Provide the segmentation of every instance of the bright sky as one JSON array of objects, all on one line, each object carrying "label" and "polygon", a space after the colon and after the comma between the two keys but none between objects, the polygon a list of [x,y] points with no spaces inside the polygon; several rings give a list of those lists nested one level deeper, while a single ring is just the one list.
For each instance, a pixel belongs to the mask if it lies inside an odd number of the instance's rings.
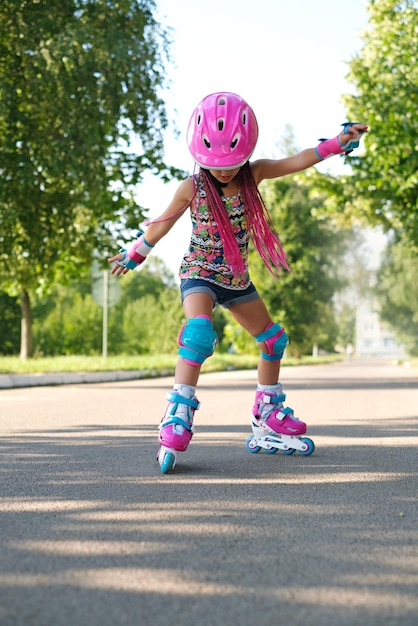
[{"label": "bright sky", "polygon": [[[348,70],[348,63],[362,47],[361,33],[367,26],[366,0],[156,0],[159,18],[163,26],[170,27],[173,41],[171,49],[172,64],[167,68],[172,87],[165,97],[168,114],[181,132],[177,140],[171,130],[166,137],[166,162],[192,173],[194,165],[186,144],[185,134],[189,118],[197,103],[207,94],[223,90],[236,92],[245,98],[255,111],[260,129],[259,140],[252,158],[282,156],[276,147],[283,137],[286,124],[290,125],[300,149],[316,145],[319,136],[336,136],[340,124],[346,120],[346,113],[341,103],[341,95],[352,91],[352,86],[345,80]],[[154,253],[161,257],[175,275],[189,239],[190,222],[187,212],[158,244]],[[178,183],[165,184],[147,175],[137,194],[138,203],[150,209],[149,218],[157,217],[166,207]],[[345,167],[338,156],[319,166],[337,174]]]}]

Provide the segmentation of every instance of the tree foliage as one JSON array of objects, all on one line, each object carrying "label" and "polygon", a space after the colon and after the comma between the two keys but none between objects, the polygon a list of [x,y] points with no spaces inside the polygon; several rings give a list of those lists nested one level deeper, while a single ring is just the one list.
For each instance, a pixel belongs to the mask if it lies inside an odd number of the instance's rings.
[{"label": "tree foliage", "polygon": [[9,296],[4,293],[0,293],[0,354],[5,355],[11,355],[16,354],[20,339],[20,319],[21,313],[19,303],[17,299]]},{"label": "tree foliage", "polygon": [[[332,351],[337,338],[338,329],[334,319],[333,298],[336,292],[345,286],[344,268],[342,261],[348,245],[352,240],[353,234],[351,230],[341,230],[322,210],[327,196],[317,192],[317,175],[304,173],[295,176],[282,178],[264,183],[264,195],[292,269],[291,273],[283,272],[278,281],[272,277],[253,250],[250,257],[252,278],[266,303],[273,318],[285,327],[290,337],[289,353],[296,355],[311,353],[314,344]],[[226,331],[227,336],[238,350],[257,350],[253,339],[248,340],[244,334],[232,325],[228,325]]]},{"label": "tree foliage", "polygon": [[[108,327],[107,346],[109,354],[147,354],[174,353],[177,349],[177,338],[183,319],[183,311],[180,300],[178,286],[174,283],[173,276],[162,263],[157,258],[153,264],[145,265],[141,271],[133,271],[120,279],[121,291],[120,300],[108,311]],[[34,323],[34,354],[38,356],[100,354],[102,349],[103,310],[91,296],[91,276],[86,272],[84,276],[70,286],[56,285],[50,294],[35,297],[33,307]]]},{"label": "tree foliage", "polygon": [[151,0],[61,0],[2,0],[0,7],[0,166],[0,258],[3,268],[0,284],[11,295],[32,292],[57,280],[67,280],[78,274],[80,263],[89,262],[93,248],[104,248],[118,233],[112,221],[134,229],[141,220],[143,209],[133,202],[131,191],[145,169],[167,176],[173,173],[163,163],[163,132],[168,122],[160,89],[166,84],[164,66],[169,44],[168,37],[153,17],[155,2]]},{"label": "tree foliage", "polygon": [[380,317],[390,325],[399,341],[404,344],[410,354],[414,356],[418,355],[418,335],[416,330],[418,325],[418,293],[417,286],[418,258],[410,252],[401,241],[388,246],[386,254],[379,271],[376,290],[380,305]]},{"label": "tree foliage", "polygon": [[[150,256],[139,271],[133,271],[118,279],[121,289],[120,299],[108,310],[108,327],[107,346],[109,354],[117,355],[176,354],[178,346],[177,340],[181,327],[185,320],[178,287],[172,274],[158,257]],[[102,353],[103,309],[92,296],[92,279],[90,271],[86,272],[70,285],[56,284],[49,293],[35,295],[33,302],[34,356],[82,355],[96,355]],[[19,331],[20,307],[17,299],[0,293],[0,355],[15,355],[19,350]],[[223,342],[225,325],[227,320],[224,310],[216,306],[213,317],[214,326],[219,338],[218,351],[229,348],[228,341]]]},{"label": "tree foliage", "polygon": [[394,230],[398,238],[403,237],[418,251],[418,153],[417,149],[418,133],[417,105],[418,101],[418,65],[416,61],[418,26],[416,0],[370,0],[368,6],[369,24],[363,36],[364,44],[362,50],[354,56],[349,65],[348,79],[354,87],[354,93],[343,97],[351,119],[362,121],[370,125],[370,131],[365,138],[365,152],[359,156],[351,156],[350,160],[353,170],[353,176],[340,178],[339,206],[345,205],[346,210],[365,217],[371,225],[381,223],[386,230]]},{"label": "tree foliage", "polygon": [[339,181],[339,207],[345,207],[345,213],[363,217],[370,225],[381,224],[390,235],[390,243],[382,262],[378,277],[378,292],[381,320],[388,322],[398,338],[411,353],[417,353],[416,329],[418,305],[415,295],[418,245],[418,121],[416,112],[418,100],[418,67],[416,59],[418,28],[418,9],[416,0],[370,0],[368,5],[369,25],[363,36],[364,48],[350,61],[348,78],[354,87],[354,93],[343,98],[351,119],[362,120],[370,125],[370,131],[366,137],[364,155],[350,157],[353,173],[350,177],[342,177]]}]

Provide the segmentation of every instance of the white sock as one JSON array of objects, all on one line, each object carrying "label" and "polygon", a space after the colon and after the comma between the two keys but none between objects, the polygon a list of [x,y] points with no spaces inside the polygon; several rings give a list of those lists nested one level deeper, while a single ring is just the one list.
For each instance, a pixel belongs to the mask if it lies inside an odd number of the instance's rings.
[{"label": "white sock", "polygon": [[181,384],[174,384],[173,390],[183,396],[190,399],[195,395],[195,387],[189,385]]},{"label": "white sock", "polygon": [[279,389],[281,388],[281,383],[278,382],[277,384],[273,385],[266,385],[258,384],[257,386],[257,390],[264,391],[268,391],[274,393]]},{"label": "white sock", "polygon": [[[282,386],[280,382],[276,383],[278,384],[272,385],[267,385],[257,384],[257,391],[265,391],[271,394],[276,395],[280,395],[282,392]],[[272,411],[280,407],[280,404],[265,404],[263,403],[261,407],[261,415],[265,420],[272,412]]]}]

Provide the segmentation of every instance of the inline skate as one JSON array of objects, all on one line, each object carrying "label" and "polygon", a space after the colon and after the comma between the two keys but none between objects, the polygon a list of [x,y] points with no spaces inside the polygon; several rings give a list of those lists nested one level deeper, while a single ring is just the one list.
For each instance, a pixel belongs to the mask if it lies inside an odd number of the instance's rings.
[{"label": "inline skate", "polygon": [[286,396],[282,391],[281,382],[276,385],[257,390],[255,402],[252,412],[252,425],[253,435],[246,440],[246,449],[252,453],[257,453],[262,449],[271,454],[279,450],[285,454],[293,454],[296,450],[301,454],[307,456],[313,453],[315,447],[314,443],[310,438],[300,436],[306,433],[307,428],[305,423],[295,417],[292,409],[283,407]]},{"label": "inline skate", "polygon": [[193,417],[195,412],[199,407],[199,402],[195,396],[189,397],[175,390],[167,394],[168,405],[164,416],[159,427],[159,439],[160,447],[156,457],[160,466],[161,472],[165,474],[170,472],[175,466],[177,459],[177,453],[185,451],[187,448],[193,435]]}]

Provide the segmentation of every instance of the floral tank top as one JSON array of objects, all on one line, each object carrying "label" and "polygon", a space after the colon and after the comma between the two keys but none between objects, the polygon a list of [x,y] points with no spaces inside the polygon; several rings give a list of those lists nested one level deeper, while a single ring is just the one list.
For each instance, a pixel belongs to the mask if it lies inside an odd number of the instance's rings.
[{"label": "floral tank top", "polygon": [[245,271],[243,275],[234,275],[224,256],[223,242],[217,229],[217,225],[208,210],[207,201],[203,181],[197,174],[193,176],[197,191],[194,201],[194,206],[191,210],[192,234],[188,250],[182,260],[179,275],[180,279],[191,278],[201,279],[229,289],[240,290],[248,288],[250,284],[250,280],[248,268],[248,247],[250,236],[247,230],[243,204],[239,194],[222,199],[232,225],[241,256],[244,263]]}]

